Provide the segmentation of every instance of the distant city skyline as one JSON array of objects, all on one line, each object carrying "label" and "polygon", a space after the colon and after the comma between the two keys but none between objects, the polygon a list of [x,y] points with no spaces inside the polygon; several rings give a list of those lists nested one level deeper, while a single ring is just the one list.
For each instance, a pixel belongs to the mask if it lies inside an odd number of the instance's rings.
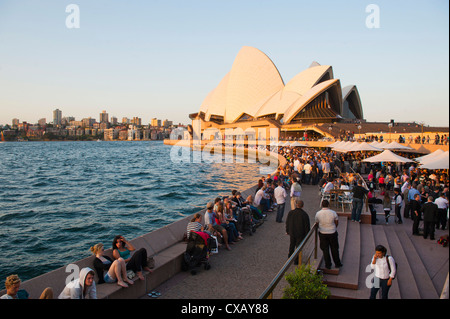
[{"label": "distant city skyline", "polygon": [[180,124],[185,125],[184,123],[175,123],[169,119],[151,118],[149,122],[142,122],[142,119],[138,116],[131,116],[133,117],[123,116],[120,120],[117,116],[111,115],[105,110],[100,111],[98,117],[88,115],[90,116],[83,116],[78,118],[74,116],[70,115],[63,114],[63,111],[59,109],[52,110],[52,117],[39,117],[39,119],[35,121],[27,121],[16,117],[12,118],[10,122],[6,123],[0,123],[2,125],[17,126],[17,124],[25,122],[29,124],[40,124],[38,125],[49,124],[60,125],[62,119],[69,119],[73,120],[80,121],[84,119],[92,119],[99,123],[105,122],[114,124],[113,118],[117,121],[117,124],[122,124],[126,118],[130,123],[133,123],[133,120],[138,119],[141,125],[163,126],[166,121],[171,125],[175,124],[176,125]]},{"label": "distant city skyline", "polygon": [[306,2],[297,0],[265,1],[248,0],[244,1],[142,1],[124,2],[75,0],[71,2],[78,9],[78,13],[67,3],[56,0],[1,0],[0,6],[0,125],[11,124],[14,117],[33,124],[44,118],[51,120],[54,109],[60,109],[64,115],[79,119],[98,116],[103,110],[120,120],[124,117],[140,117],[147,125],[154,118],[171,120],[175,123],[190,124],[188,115],[197,111],[207,95],[227,73],[241,47],[250,46],[260,49],[275,63],[285,83],[314,61],[324,65],[333,65],[333,69],[345,81],[342,86],[357,84],[366,121],[386,122],[393,119],[397,122],[420,122],[432,126],[449,126],[449,1],[384,1],[364,2],[359,0]]}]

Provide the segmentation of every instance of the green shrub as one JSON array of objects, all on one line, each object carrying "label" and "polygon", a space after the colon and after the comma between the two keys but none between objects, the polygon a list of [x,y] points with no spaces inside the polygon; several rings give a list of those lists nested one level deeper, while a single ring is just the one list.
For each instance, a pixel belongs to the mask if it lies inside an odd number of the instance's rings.
[{"label": "green shrub", "polygon": [[329,297],[330,293],[326,285],[322,281],[322,275],[312,270],[311,266],[300,265],[302,266],[296,268],[294,272],[286,274],[285,278],[289,285],[288,287],[284,288],[283,295],[282,299],[326,299]]}]

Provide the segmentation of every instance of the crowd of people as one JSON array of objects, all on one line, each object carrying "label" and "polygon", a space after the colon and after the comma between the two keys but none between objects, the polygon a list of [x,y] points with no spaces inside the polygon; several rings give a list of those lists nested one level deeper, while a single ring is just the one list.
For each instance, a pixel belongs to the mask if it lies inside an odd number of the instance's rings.
[{"label": "crowd of people", "polygon": [[[290,237],[289,257],[310,230],[309,217],[303,209],[302,193],[304,185],[316,185],[323,195],[333,189],[342,189],[347,194],[351,193],[353,201],[351,219],[356,222],[360,222],[363,199],[367,196],[372,214],[372,224],[376,219],[375,205],[382,204],[385,218],[387,224],[393,208],[397,223],[402,223],[402,218],[413,218],[412,233],[419,236],[419,224],[423,219],[423,237],[434,239],[435,228],[448,229],[448,207],[449,185],[447,170],[424,170],[414,164],[384,163],[377,165],[361,162],[371,153],[341,153],[328,149],[323,150],[299,147],[280,147],[277,152],[287,160],[273,173],[260,179],[254,192],[244,199],[238,190],[232,190],[229,196],[218,197],[213,201],[207,203],[205,214],[196,213],[187,225],[187,239],[194,232],[200,232],[212,237],[227,250],[232,250],[231,246],[244,239],[244,233],[249,225],[250,229],[264,223],[268,213],[276,211],[275,222],[286,223],[286,232]],[[129,276],[129,270],[143,281],[143,271],[152,272],[148,265],[147,251],[143,248],[137,249],[122,236],[116,236],[113,241],[113,253],[111,257],[104,255],[103,244],[97,244],[90,248],[95,257],[92,269],[87,267],[81,270],[79,279],[66,285],[58,298],[96,298],[96,284],[93,276],[97,273],[98,283],[115,283],[125,288],[134,283]],[[321,201],[321,208],[316,214],[314,220],[319,223],[320,247],[324,253],[325,267],[331,268],[331,259],[337,268],[342,267],[338,252],[337,229],[338,220],[336,212],[330,209],[330,201],[325,199]],[[16,274],[6,279],[7,293],[0,298],[20,298],[20,280]],[[54,295],[50,287],[43,291],[41,298],[50,298]],[[283,220],[286,202],[290,197],[290,209],[285,221]],[[374,258],[373,266],[383,257]]]},{"label": "crowd of people", "polygon": [[[70,280],[66,284],[62,291],[57,297],[59,299],[97,299],[97,284],[109,283],[114,283],[124,288],[134,284],[133,278],[137,276],[140,280],[144,280],[143,271],[152,272],[149,263],[150,259],[147,256],[147,252],[145,248],[136,249],[133,244],[126,240],[122,235],[114,236],[112,247],[112,255],[111,257],[104,254],[104,245],[100,243],[96,244],[89,249],[95,256],[92,268],[86,266],[80,270],[77,278]],[[28,299],[29,295],[26,290],[20,289],[21,279],[16,273],[7,277],[5,283],[6,293],[0,299]],[[52,287],[46,287],[38,299],[54,299],[54,292]],[[98,281],[96,283],[94,279],[97,274]]]}]

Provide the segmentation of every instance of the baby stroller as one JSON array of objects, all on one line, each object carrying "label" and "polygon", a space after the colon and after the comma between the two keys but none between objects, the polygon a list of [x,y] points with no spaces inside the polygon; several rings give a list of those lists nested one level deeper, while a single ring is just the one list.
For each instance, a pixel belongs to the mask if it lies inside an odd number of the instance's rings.
[{"label": "baby stroller", "polygon": [[209,270],[211,267],[209,263],[209,258],[211,249],[216,248],[215,241],[211,236],[204,232],[191,232],[189,238],[187,245],[186,250],[183,256],[182,269],[185,271],[190,271],[193,276],[197,273],[196,267],[203,265],[205,270]]},{"label": "baby stroller", "polygon": [[250,236],[251,236],[256,230],[255,224],[253,220],[252,213],[251,209],[248,207],[243,207],[240,211],[238,217],[238,230],[242,233],[246,233],[247,231]]}]

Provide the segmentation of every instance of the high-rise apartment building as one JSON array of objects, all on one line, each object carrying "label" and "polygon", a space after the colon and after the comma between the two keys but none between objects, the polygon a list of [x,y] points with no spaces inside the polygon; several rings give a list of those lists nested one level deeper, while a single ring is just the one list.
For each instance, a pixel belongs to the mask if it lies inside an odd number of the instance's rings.
[{"label": "high-rise apartment building", "polygon": [[57,126],[61,125],[62,115],[62,111],[61,111],[58,109],[57,109],[53,111],[53,124]]},{"label": "high-rise apartment building", "polygon": [[156,119],[158,118],[153,118],[151,121],[151,126],[156,127],[160,127],[161,125],[161,120]]},{"label": "high-rise apartment building", "polygon": [[168,128],[173,125],[173,121],[170,121],[167,119],[163,121],[163,126],[166,128]]},{"label": "high-rise apartment building", "polygon": [[103,110],[101,114],[100,112],[100,118],[99,122],[102,123],[109,123],[108,118],[109,114],[108,116],[108,112],[107,114],[105,110],[104,111]]},{"label": "high-rise apartment building", "polygon": [[131,124],[138,126],[139,126],[143,125],[141,124],[142,122],[141,118],[137,117],[133,117],[132,122],[131,120]]}]

